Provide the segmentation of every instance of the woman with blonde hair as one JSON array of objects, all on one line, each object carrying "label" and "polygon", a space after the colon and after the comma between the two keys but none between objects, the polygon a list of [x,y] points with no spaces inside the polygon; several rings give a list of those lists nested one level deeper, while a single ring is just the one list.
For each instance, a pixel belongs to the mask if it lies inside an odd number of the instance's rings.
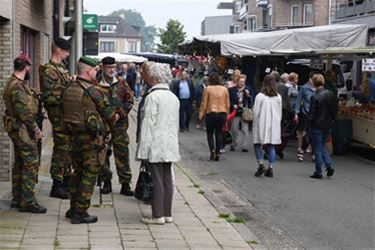
[{"label": "woman with blonde hair", "polygon": [[[254,176],[258,177],[264,174],[268,177],[273,177],[273,168],[276,163],[276,158],[275,145],[280,144],[281,142],[281,129],[282,107],[282,101],[281,97],[277,92],[276,82],[273,76],[269,75],[266,75],[263,82],[261,92],[256,96],[253,111],[253,134],[254,148],[258,164],[258,169]],[[268,170],[264,165],[264,154],[262,149],[262,145],[268,145],[268,162],[269,160]]]},{"label": "woman with blonde hair", "polygon": [[310,132],[312,139],[314,148],[315,160],[315,172],[309,177],[316,179],[322,179],[322,165],[325,164],[327,173],[327,177],[331,177],[333,175],[334,171],[331,158],[325,146],[327,139],[331,134],[335,117],[337,112],[337,105],[336,98],[332,92],[325,88],[325,80],[323,75],[319,74],[315,74],[312,78],[312,83],[316,90],[315,94],[311,98],[310,105],[310,109],[308,114],[308,118],[310,126]]}]

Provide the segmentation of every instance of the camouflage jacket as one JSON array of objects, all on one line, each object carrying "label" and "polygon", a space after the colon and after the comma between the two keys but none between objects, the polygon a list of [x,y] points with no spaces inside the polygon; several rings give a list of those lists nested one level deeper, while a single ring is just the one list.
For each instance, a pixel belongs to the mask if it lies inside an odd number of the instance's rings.
[{"label": "camouflage jacket", "polygon": [[101,87],[92,83],[85,79],[78,77],[77,78],[76,82],[82,82],[91,84],[91,86],[86,89],[85,92],[92,100],[95,104],[97,110],[103,119],[111,128],[115,125],[115,110],[111,104],[110,101],[108,97]]},{"label": "camouflage jacket", "polygon": [[49,119],[53,122],[61,118],[61,102],[62,94],[65,89],[69,83],[71,78],[71,74],[69,72],[62,63],[60,64],[53,63],[51,60],[47,64],[40,66],[39,71],[40,81],[42,94],[41,97],[43,104],[47,111]]},{"label": "camouflage jacket", "polygon": [[5,109],[4,127],[7,132],[11,131],[15,124],[14,123],[20,122],[25,124],[29,132],[35,131],[38,127],[35,119],[38,109],[38,99],[35,91],[30,88],[25,82],[24,80],[20,79],[13,74],[10,79],[6,83],[3,94],[6,110]]},{"label": "camouflage jacket", "polygon": [[133,98],[132,90],[126,82],[122,77],[117,77],[119,78],[114,77],[112,82],[108,83],[103,77],[99,84],[100,86],[106,94],[114,108],[121,114],[121,118],[120,122],[123,121],[127,121],[127,117],[132,108],[134,103]]}]

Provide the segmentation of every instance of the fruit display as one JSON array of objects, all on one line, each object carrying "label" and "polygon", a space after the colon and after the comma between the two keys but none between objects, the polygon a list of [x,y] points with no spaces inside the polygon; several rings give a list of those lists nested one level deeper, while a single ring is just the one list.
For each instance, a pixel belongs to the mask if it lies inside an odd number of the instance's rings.
[{"label": "fruit display", "polygon": [[375,105],[371,104],[361,104],[357,102],[346,103],[344,102],[340,102],[339,105],[338,113],[341,114],[356,117],[358,117],[373,121],[375,122]]}]

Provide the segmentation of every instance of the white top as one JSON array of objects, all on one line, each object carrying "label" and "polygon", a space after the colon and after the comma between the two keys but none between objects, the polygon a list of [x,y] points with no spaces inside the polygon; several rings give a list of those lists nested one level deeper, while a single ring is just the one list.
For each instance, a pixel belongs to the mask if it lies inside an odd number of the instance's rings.
[{"label": "white top", "polygon": [[141,126],[140,137],[136,154],[137,160],[148,159],[150,163],[168,162],[177,162],[180,160],[178,135],[179,127],[179,100],[169,89],[168,84],[157,84],[149,90],[150,94],[146,97],[144,105],[141,111]]},{"label": "white top", "polygon": [[272,97],[267,96],[260,92],[255,99],[255,103],[253,109],[253,138],[254,144],[271,144],[276,145],[281,143],[281,128],[282,106],[282,99],[280,95]]}]

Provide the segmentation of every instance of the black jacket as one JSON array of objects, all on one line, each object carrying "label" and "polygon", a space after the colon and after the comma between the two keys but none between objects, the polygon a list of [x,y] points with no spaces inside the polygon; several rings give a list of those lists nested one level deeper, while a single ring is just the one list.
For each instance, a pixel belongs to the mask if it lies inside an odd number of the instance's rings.
[{"label": "black jacket", "polygon": [[310,126],[313,129],[324,131],[332,128],[337,112],[337,104],[335,96],[328,90],[323,88],[317,90],[315,94],[311,97],[309,114],[308,114]]},{"label": "black jacket", "polygon": [[[189,98],[191,102],[193,102],[195,98],[195,89],[193,84],[191,80],[189,79],[187,79],[188,84],[190,93],[190,98]],[[179,80],[172,84],[172,91],[180,100],[179,92],[180,94],[180,84],[181,80]]]},{"label": "black jacket", "polygon": [[[238,91],[237,87],[231,87],[233,88],[229,88],[230,104],[230,112],[234,111],[233,110],[234,105],[239,105],[239,102]],[[243,106],[245,107],[252,108],[253,106],[253,99],[251,95],[252,94],[247,95],[244,93],[243,96]],[[241,116],[242,116],[242,107],[238,107],[236,117]],[[246,85],[244,91],[245,93],[245,90],[248,90],[249,93],[251,93],[249,88]]]}]

